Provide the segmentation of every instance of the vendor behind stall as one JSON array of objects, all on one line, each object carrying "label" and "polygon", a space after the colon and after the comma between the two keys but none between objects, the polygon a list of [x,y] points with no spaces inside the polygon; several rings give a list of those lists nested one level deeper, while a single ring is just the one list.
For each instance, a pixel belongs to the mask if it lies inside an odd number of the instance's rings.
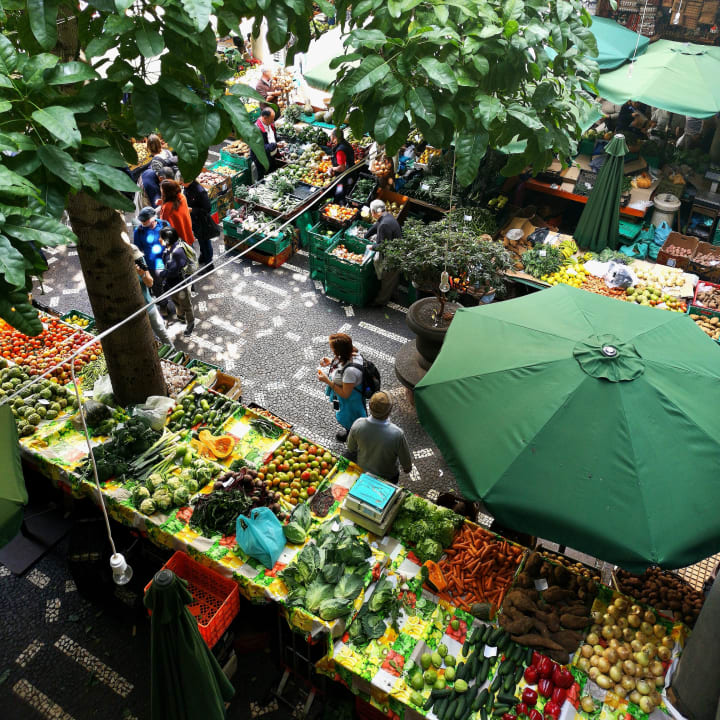
[{"label": "vendor behind stall", "polygon": [[[342,128],[336,128],[331,132],[330,141],[330,145],[332,149],[332,166],[329,171],[330,176],[335,176],[340,175],[355,164],[354,151],[351,145],[346,141]],[[338,200],[344,198],[350,191],[354,183],[354,177],[348,176],[338,183],[335,189],[335,196]]]},{"label": "vendor behind stall", "polygon": [[263,103],[260,105],[262,109],[269,107],[267,103],[276,103],[279,96],[279,92],[273,89],[272,81],[273,77],[272,71],[267,67],[263,67],[261,70],[261,75],[260,79],[257,83],[255,89],[267,102]]},{"label": "vendor behind stall", "polygon": [[256,122],[256,126],[260,131],[269,165],[267,171],[253,151],[251,151],[251,158],[255,167],[258,181],[262,179],[266,173],[272,172],[276,166],[275,161],[277,156],[278,148],[275,124],[274,125],[275,113],[271,108],[267,107],[262,110],[261,115]]}]

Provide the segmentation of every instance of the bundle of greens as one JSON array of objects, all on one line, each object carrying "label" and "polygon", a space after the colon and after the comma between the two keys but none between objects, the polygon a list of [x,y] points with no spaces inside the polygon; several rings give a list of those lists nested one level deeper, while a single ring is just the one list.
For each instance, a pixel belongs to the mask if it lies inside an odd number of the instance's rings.
[{"label": "bundle of greens", "polygon": [[323,129],[318,126],[312,125],[306,125],[298,132],[298,138],[301,142],[308,143],[317,143],[318,145],[325,146],[328,144],[329,136]]},{"label": "bundle of greens", "polygon": [[343,525],[337,530],[333,529],[333,523],[325,523],[315,533],[315,542],[309,543],[298,553],[293,562],[278,574],[289,589],[287,601],[288,607],[301,607],[327,621],[346,617],[352,612],[355,599],[363,591],[370,568],[368,561],[372,554],[369,544],[358,536],[360,532],[354,525]]},{"label": "bundle of greens", "polygon": [[600,262],[608,262],[612,261],[623,264],[627,264],[630,262],[631,258],[621,252],[612,249],[606,246],[600,253],[593,253],[591,258],[597,260]]},{"label": "bundle of greens", "polygon": [[312,520],[310,508],[307,503],[301,503],[295,507],[287,524],[282,527],[286,538],[291,544],[304,544]]},{"label": "bundle of greens", "polygon": [[242,489],[230,489],[228,490],[217,490],[209,494],[201,495],[195,503],[192,516],[189,523],[191,527],[199,531],[206,537],[213,537],[219,533],[223,536],[234,535],[238,516],[246,514],[253,503]]},{"label": "bundle of greens", "polygon": [[358,647],[366,646],[371,640],[382,637],[387,627],[387,620],[396,629],[401,604],[395,586],[384,576],[377,584],[369,600],[364,604],[348,630],[350,643]]},{"label": "bundle of greens", "polygon": [[462,526],[463,518],[447,508],[437,506],[415,495],[410,494],[405,499],[397,516],[392,528],[392,534],[400,539],[404,544],[414,546],[415,553],[423,564],[427,560],[437,561],[441,558],[443,549],[449,547],[452,543],[456,530]]},{"label": "bundle of greens", "polygon": [[545,275],[549,275],[557,271],[565,263],[565,258],[562,252],[554,246],[543,244],[525,252],[521,256],[522,262],[526,272],[534,277],[539,278]]}]

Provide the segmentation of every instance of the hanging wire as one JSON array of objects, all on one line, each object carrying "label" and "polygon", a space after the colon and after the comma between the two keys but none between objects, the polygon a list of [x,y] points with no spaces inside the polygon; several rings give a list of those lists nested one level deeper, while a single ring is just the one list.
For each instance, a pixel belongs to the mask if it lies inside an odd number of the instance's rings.
[{"label": "hanging wire", "polygon": [[[643,8],[639,25],[636,33],[637,37],[636,43],[630,63],[628,70],[628,77],[631,78],[632,76],[634,65],[636,58],[640,40],[642,36],[640,31],[643,25],[646,11],[648,6],[648,0],[646,0]],[[680,6],[682,6],[682,0],[681,1]]]}]

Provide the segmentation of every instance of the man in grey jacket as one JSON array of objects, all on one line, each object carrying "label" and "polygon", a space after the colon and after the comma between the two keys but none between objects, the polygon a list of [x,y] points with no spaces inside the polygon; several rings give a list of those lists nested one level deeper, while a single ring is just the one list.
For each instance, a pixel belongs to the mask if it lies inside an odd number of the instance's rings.
[{"label": "man in grey jacket", "polygon": [[351,427],[347,440],[348,457],[356,462],[364,471],[397,484],[399,478],[398,461],[404,472],[409,473],[412,467],[412,462],[409,447],[403,430],[388,420],[392,409],[392,400],[387,393],[380,391],[373,394],[368,403],[370,417],[357,419]]}]

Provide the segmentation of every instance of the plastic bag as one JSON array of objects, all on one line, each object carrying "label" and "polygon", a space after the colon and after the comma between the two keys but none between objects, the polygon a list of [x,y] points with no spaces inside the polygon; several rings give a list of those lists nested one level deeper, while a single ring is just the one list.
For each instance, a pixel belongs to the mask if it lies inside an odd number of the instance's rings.
[{"label": "plastic bag", "polygon": [[619,288],[626,289],[634,284],[635,279],[632,273],[627,266],[621,263],[611,262],[605,275],[604,280],[607,286],[611,288]]},{"label": "plastic bag", "polygon": [[661,247],[665,242],[671,231],[671,227],[664,221],[656,227],[653,239],[653,242],[657,245]]},{"label": "plastic bag", "polygon": [[144,405],[136,406],[133,411],[133,416],[138,416],[146,419],[153,430],[161,432],[164,426],[168,411],[177,404],[173,399],[162,396],[149,396]]},{"label": "plastic bag", "polygon": [[260,561],[267,569],[271,569],[277,561],[285,545],[285,538],[282,525],[278,519],[268,507],[259,507],[252,510],[249,517],[241,515],[236,520],[236,540],[241,550],[246,554]]},{"label": "plastic bag", "polygon": [[527,238],[528,242],[529,242],[534,246],[537,244],[543,244],[546,238],[550,231],[549,228],[536,228]]},{"label": "plastic bag", "polygon": [[109,375],[102,375],[95,383],[93,387],[93,398],[99,403],[115,405],[115,402],[112,384]]}]

